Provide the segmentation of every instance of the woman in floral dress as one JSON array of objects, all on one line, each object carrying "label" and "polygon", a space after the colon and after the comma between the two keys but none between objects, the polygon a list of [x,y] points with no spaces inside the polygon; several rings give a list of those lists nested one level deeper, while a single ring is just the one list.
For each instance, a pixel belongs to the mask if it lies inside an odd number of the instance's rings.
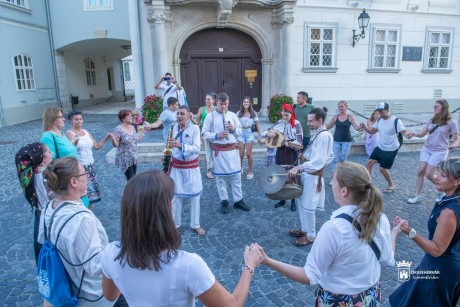
[{"label": "woman in floral dress", "polygon": [[127,180],[129,180],[136,175],[138,158],[137,156],[138,152],[137,143],[143,136],[143,134],[137,134],[133,125],[132,124],[132,112],[129,110],[121,110],[118,115],[121,124],[114,129],[113,134],[112,143],[114,147],[117,147],[117,151],[115,159],[115,166],[121,170],[125,175]]}]

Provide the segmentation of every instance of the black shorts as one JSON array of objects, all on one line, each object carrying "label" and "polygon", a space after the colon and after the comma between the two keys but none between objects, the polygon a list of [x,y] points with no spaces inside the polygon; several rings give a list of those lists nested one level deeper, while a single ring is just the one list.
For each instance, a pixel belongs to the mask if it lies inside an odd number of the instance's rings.
[{"label": "black shorts", "polygon": [[370,156],[369,160],[375,160],[379,163],[381,168],[387,169],[391,169],[392,166],[396,157],[398,150],[392,151],[384,151],[382,150],[377,146],[373,151]]}]

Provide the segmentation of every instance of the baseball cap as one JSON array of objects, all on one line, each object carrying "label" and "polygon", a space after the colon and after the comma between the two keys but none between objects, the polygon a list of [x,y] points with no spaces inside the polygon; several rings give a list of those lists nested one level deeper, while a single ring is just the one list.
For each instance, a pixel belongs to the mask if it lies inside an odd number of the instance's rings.
[{"label": "baseball cap", "polygon": [[389,108],[389,104],[384,102],[382,102],[378,104],[376,110],[384,110],[384,109],[388,110]]}]

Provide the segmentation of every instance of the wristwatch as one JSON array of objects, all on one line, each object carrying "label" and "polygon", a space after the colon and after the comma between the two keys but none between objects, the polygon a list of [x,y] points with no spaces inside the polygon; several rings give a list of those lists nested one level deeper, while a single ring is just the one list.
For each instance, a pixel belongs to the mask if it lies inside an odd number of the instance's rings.
[{"label": "wristwatch", "polygon": [[414,237],[415,237],[417,233],[415,229],[413,228],[411,228],[410,232],[408,234],[409,239],[414,239]]}]

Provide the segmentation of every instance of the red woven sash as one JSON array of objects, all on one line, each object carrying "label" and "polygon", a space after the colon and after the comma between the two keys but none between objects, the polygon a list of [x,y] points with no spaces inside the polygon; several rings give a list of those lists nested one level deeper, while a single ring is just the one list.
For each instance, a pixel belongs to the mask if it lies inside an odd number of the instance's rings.
[{"label": "red woven sash", "polygon": [[199,166],[199,158],[197,157],[196,159],[188,161],[185,161],[173,158],[171,164],[171,165],[173,168],[182,169],[189,169],[198,168]]}]

